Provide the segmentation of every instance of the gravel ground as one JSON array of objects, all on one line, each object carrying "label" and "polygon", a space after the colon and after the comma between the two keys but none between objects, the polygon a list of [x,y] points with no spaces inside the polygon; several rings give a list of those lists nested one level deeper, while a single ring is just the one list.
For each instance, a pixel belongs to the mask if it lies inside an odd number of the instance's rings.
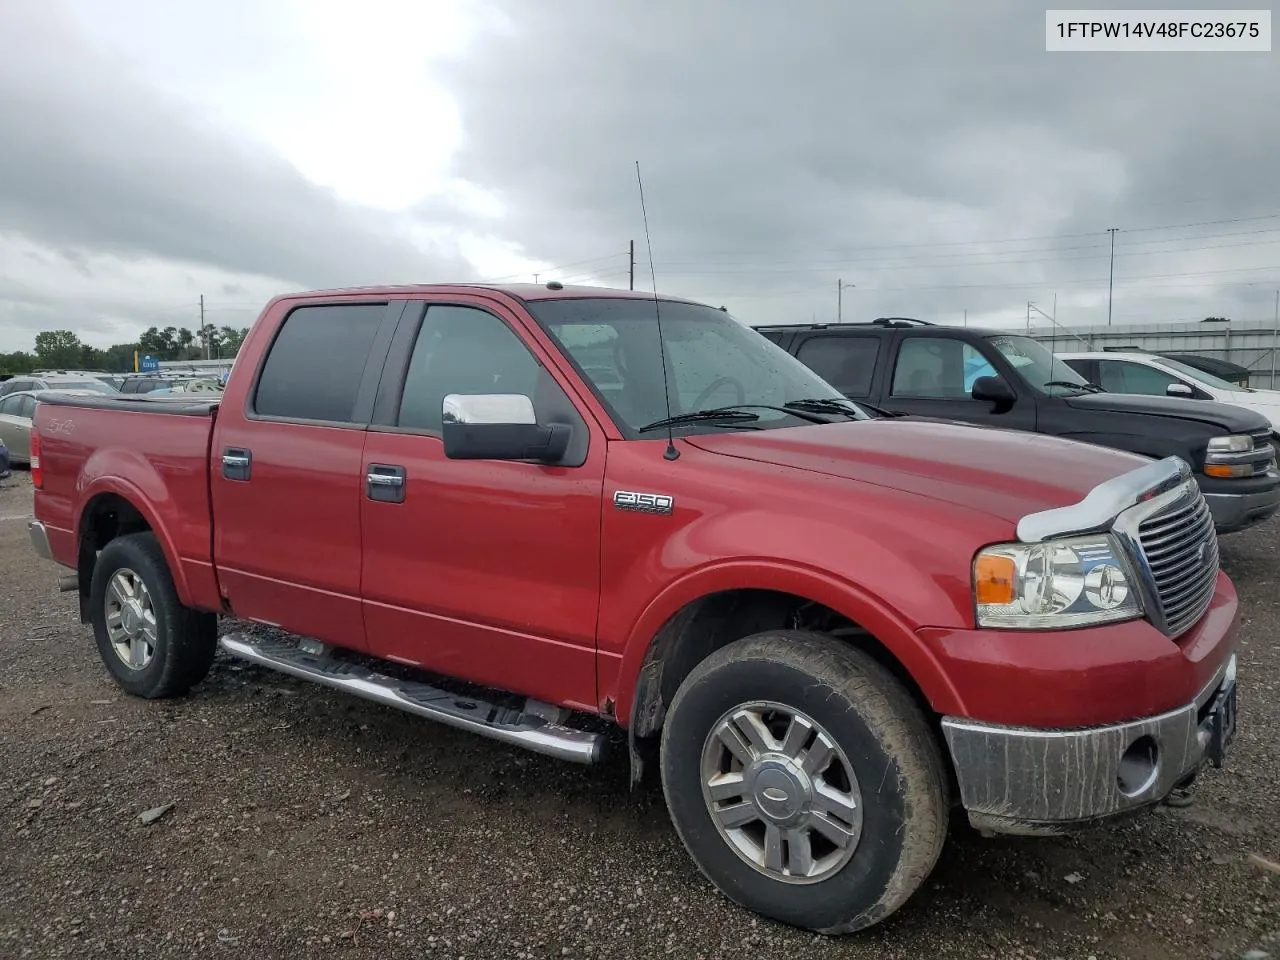
[{"label": "gravel ground", "polygon": [[[757,919],[722,900],[692,867],[668,822],[657,786],[630,793],[621,763],[586,769],[533,756],[219,656],[207,681],[181,702],[146,702],[126,697],[108,679],[70,595],[56,592],[54,566],[31,555],[23,522],[32,509],[29,477],[18,471],[0,486],[0,568],[7,584],[0,622],[0,957],[448,958],[906,958],[1280,958],[1280,879],[1250,857],[1280,862],[1280,655],[1274,643],[1280,611],[1280,521],[1222,540],[1223,563],[1238,583],[1245,609],[1240,731],[1228,769],[1207,775],[1195,804],[1063,840],[984,840],[964,830],[955,834],[928,886],[889,922],[863,934],[827,940]],[[150,824],[139,815],[168,807]]]}]

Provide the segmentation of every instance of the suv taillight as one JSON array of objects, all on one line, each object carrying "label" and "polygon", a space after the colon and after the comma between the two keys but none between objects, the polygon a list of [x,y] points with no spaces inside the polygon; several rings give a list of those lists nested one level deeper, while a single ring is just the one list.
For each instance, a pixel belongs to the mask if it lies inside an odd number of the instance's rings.
[{"label": "suv taillight", "polygon": [[29,459],[29,470],[32,483],[34,488],[41,489],[43,485],[43,474],[40,459],[40,436],[33,428],[30,433],[29,444],[30,448]]}]

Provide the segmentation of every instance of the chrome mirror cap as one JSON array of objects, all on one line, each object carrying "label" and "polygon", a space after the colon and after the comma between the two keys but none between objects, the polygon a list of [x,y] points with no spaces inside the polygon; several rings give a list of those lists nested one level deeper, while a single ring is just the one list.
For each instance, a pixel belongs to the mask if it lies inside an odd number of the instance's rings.
[{"label": "chrome mirror cap", "polygon": [[466,395],[450,394],[443,399],[442,416],[443,422],[474,424],[520,424],[535,425],[537,421],[533,402],[528,396],[517,394]]}]

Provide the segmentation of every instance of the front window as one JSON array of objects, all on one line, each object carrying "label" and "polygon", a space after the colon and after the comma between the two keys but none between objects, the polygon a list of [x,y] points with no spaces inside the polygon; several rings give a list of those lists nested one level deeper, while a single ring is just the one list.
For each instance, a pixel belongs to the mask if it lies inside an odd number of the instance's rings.
[{"label": "front window", "polygon": [[[794,426],[812,422],[812,417],[777,409],[789,402],[818,399],[836,402],[860,418],[868,417],[835,388],[779,346],[720,310],[703,305],[661,300],[661,325],[672,416],[720,407],[740,407],[759,419],[738,423],[687,423],[676,428],[684,433]],[[668,416],[654,300],[634,298],[583,298],[539,301],[527,305],[535,318],[573,359],[621,425],[633,432]]]},{"label": "front window", "polygon": [[1193,382],[1217,389],[1234,392],[1238,392],[1243,389],[1239,384],[1230,382],[1177,360],[1169,358],[1161,357],[1159,361],[1161,366],[1174,370]]},{"label": "front window", "polygon": [[1009,364],[1013,367],[1032,389],[1047,395],[1075,394],[1090,389],[1090,383],[1063,360],[1055,356],[1042,343],[1026,336],[1012,335],[990,336],[989,341]]}]

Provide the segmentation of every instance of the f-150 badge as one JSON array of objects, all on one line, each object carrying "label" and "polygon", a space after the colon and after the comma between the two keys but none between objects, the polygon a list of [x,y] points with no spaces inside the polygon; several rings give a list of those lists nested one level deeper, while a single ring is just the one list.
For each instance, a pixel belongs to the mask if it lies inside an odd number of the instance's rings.
[{"label": "f-150 badge", "polygon": [[674,502],[671,496],[659,494],[627,491],[616,491],[613,497],[615,507],[622,510],[658,514],[671,514]]}]

